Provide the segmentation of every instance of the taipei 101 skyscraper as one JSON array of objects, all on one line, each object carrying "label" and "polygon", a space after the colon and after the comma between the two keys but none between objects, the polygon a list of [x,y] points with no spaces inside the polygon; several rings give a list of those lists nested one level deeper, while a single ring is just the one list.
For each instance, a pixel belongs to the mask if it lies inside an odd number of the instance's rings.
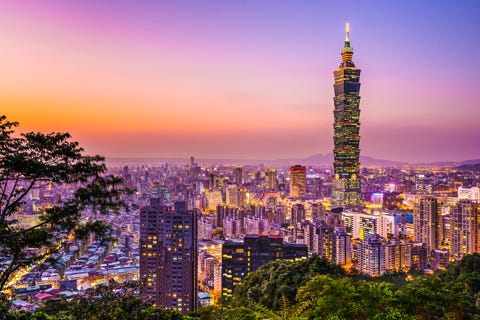
[{"label": "taipei 101 skyscraper", "polygon": [[331,208],[343,207],[349,209],[361,208],[361,187],[359,174],[360,164],[359,159],[360,151],[359,147],[360,137],[359,133],[360,127],[359,117],[360,115],[360,98],[359,94],[360,88],[360,69],[356,68],[352,60],[353,50],[350,45],[349,32],[349,25],[347,22],[346,27],[346,39],[341,54],[342,58],[342,62],[338,68],[334,71],[334,91],[335,95],[334,100],[334,176]]}]

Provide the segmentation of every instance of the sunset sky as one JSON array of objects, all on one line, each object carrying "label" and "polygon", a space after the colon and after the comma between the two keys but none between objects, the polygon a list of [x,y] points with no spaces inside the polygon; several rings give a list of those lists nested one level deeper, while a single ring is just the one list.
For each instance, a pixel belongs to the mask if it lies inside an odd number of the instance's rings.
[{"label": "sunset sky", "polygon": [[361,142],[362,154],[383,159],[406,161],[466,160],[480,157],[480,1],[208,1],[0,1],[0,98],[3,113],[11,120],[19,121],[23,131],[68,131],[89,152],[108,156],[228,158],[263,159],[304,157],[317,153],[329,153],[333,147],[333,70],[339,66],[344,38],[344,23],[350,22],[350,37],[356,66],[361,68]]}]

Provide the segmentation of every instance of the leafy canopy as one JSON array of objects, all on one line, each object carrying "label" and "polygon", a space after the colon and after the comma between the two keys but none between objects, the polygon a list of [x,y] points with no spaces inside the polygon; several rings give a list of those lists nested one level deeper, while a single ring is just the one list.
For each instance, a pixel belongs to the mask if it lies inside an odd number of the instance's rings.
[{"label": "leafy canopy", "polygon": [[290,304],[294,304],[298,288],[304,285],[315,276],[321,274],[330,275],[334,277],[341,277],[346,275],[345,271],[339,266],[331,263],[325,258],[321,258],[315,255],[305,260],[299,261],[278,260],[264,265],[254,272],[247,275],[242,284],[235,290],[235,299],[239,300],[254,301],[264,306],[273,310],[280,310],[285,296]]},{"label": "leafy canopy", "polygon": [[[128,190],[123,188],[121,178],[106,174],[105,158],[98,156],[86,156],[78,143],[70,140],[71,136],[67,133],[52,133],[46,134],[37,132],[17,133],[18,122],[9,122],[5,116],[0,116],[0,257],[6,259],[0,273],[0,290],[4,289],[13,273],[19,269],[46,258],[59,249],[62,241],[70,232],[76,232],[77,237],[86,236],[92,231],[108,232],[109,227],[102,224],[97,215],[119,210],[122,205],[122,194]],[[67,186],[72,189],[71,195],[49,205],[41,214],[37,222],[26,227],[18,223],[19,214],[23,211],[30,192],[35,188],[44,186],[49,183],[58,186]],[[82,212],[90,212],[90,218],[87,222],[82,220]]]}]

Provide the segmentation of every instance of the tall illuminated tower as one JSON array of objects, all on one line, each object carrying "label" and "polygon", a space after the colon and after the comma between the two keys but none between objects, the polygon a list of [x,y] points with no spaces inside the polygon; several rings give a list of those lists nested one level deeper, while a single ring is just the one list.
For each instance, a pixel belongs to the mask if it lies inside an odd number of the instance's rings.
[{"label": "tall illuminated tower", "polygon": [[341,52],[342,62],[338,68],[334,71],[334,90],[335,94],[334,101],[334,175],[332,201],[332,207],[357,208],[361,206],[361,190],[359,172],[360,166],[359,159],[360,151],[359,147],[360,137],[359,133],[360,125],[359,119],[360,113],[359,105],[360,101],[359,90],[360,92],[360,69],[356,68],[352,60],[353,50],[350,45],[349,34],[349,26],[347,22],[346,27],[346,40]]},{"label": "tall illuminated tower", "polygon": [[184,315],[197,309],[197,215],[196,210],[187,210],[186,201],[175,201],[174,207],[164,206],[160,198],[151,198],[149,206],[143,207],[140,211],[140,276],[143,281],[140,294],[143,301],[153,303],[153,305],[176,310]]}]

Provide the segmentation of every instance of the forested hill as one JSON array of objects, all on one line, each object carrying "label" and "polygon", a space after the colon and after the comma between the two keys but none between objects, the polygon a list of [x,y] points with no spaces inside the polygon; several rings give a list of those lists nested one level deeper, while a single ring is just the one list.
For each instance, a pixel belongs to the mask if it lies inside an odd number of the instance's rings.
[{"label": "forested hill", "polygon": [[325,260],[314,256],[305,261],[293,262],[279,260],[263,266],[247,277],[233,299],[221,307],[211,307],[198,311],[195,315],[204,320],[213,319],[232,319],[376,319],[402,320],[433,319],[480,319],[480,297],[480,255],[476,254],[467,257],[447,270],[432,275],[397,273],[390,273],[378,278],[374,278],[357,275],[347,275],[337,266],[331,264]]}]

